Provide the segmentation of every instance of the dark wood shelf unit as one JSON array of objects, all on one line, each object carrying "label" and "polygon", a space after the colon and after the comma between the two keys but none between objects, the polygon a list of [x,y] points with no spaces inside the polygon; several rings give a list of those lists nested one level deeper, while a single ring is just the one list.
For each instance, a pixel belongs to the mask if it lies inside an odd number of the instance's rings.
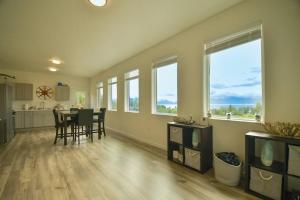
[{"label": "dark wood shelf unit", "polygon": [[[288,199],[289,195],[290,195],[290,191],[288,191],[288,176],[299,178],[298,176],[288,174],[288,164],[289,154],[288,145],[300,146],[300,138],[288,137],[279,136],[261,132],[248,132],[245,136],[245,191],[258,197],[264,199],[272,199],[268,197],[251,190],[250,187],[250,170],[251,166],[256,168],[275,173],[282,175],[282,188],[281,195],[282,193],[281,199],[283,200]],[[274,160],[272,165],[270,167],[264,166],[261,162],[260,157],[255,156],[255,139],[271,140],[272,141],[279,142],[284,144],[284,156],[283,161],[278,161]]]},{"label": "dark wood shelf unit", "polygon": [[273,172],[275,173],[282,174],[284,170],[284,163],[279,161],[273,161],[272,165],[268,167],[269,166],[265,166],[261,163],[261,159],[258,157],[256,157],[249,163],[253,166],[260,169]]},{"label": "dark wood shelf unit", "polygon": [[[190,125],[182,124],[174,122],[169,122],[167,125],[167,130],[168,136],[167,140],[168,144],[167,143],[168,149],[168,160],[174,161],[174,162],[182,165],[190,169],[196,170],[200,172],[200,173],[204,173],[211,168],[212,168],[212,163],[213,159],[212,155],[213,151],[212,136],[212,126],[204,126]],[[192,167],[186,165],[185,160],[185,150],[186,148],[199,152],[200,152],[200,170],[198,170]],[[172,127],[177,127],[181,129],[182,131],[182,144],[180,144],[170,140],[170,128]],[[181,146],[182,153],[183,157],[183,163],[177,163],[179,162],[173,160],[173,150],[179,150],[180,146]],[[194,129],[198,129],[199,131],[199,137],[200,141],[198,146],[197,147],[193,147],[192,142],[192,137]]]}]

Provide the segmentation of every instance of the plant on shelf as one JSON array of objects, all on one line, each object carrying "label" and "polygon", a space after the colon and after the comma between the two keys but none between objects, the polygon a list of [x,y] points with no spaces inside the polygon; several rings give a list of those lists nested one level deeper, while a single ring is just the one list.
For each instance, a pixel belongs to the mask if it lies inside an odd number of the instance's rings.
[{"label": "plant on shelf", "polygon": [[299,137],[300,137],[300,124],[296,123],[282,122],[277,122],[273,123],[267,122],[263,124],[262,125],[266,131],[272,134],[282,136]]}]

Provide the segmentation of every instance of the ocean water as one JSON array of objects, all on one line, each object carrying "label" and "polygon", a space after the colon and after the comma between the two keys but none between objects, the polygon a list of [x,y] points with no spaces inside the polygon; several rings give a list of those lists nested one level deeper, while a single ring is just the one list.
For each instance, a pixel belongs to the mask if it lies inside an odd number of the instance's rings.
[{"label": "ocean water", "polygon": [[239,108],[242,107],[254,107],[257,105],[255,104],[210,104],[210,108],[213,109],[215,109],[223,107],[227,107],[231,105],[233,107]]}]

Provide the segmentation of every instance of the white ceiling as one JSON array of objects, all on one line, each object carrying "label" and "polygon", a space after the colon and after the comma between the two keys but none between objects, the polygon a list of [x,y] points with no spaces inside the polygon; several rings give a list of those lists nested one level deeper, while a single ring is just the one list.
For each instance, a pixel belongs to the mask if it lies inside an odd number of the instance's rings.
[{"label": "white ceiling", "polygon": [[242,0],[110,0],[108,5],[104,8],[94,7],[86,0],[0,0],[0,67],[5,68],[32,71],[47,72],[47,68],[50,64],[48,60],[52,57],[60,57],[64,62],[58,73],[89,77],[122,61],[182,31],[191,26],[240,2]]}]

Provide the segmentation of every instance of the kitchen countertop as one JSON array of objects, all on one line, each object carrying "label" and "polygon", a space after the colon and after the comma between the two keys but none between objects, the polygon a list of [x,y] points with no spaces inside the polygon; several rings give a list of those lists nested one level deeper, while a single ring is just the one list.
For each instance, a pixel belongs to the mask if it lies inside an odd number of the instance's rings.
[{"label": "kitchen countertop", "polygon": [[31,111],[32,112],[45,111],[52,111],[52,109],[39,109],[29,110],[15,109],[14,110],[15,112],[19,112],[23,111],[27,112]]}]

